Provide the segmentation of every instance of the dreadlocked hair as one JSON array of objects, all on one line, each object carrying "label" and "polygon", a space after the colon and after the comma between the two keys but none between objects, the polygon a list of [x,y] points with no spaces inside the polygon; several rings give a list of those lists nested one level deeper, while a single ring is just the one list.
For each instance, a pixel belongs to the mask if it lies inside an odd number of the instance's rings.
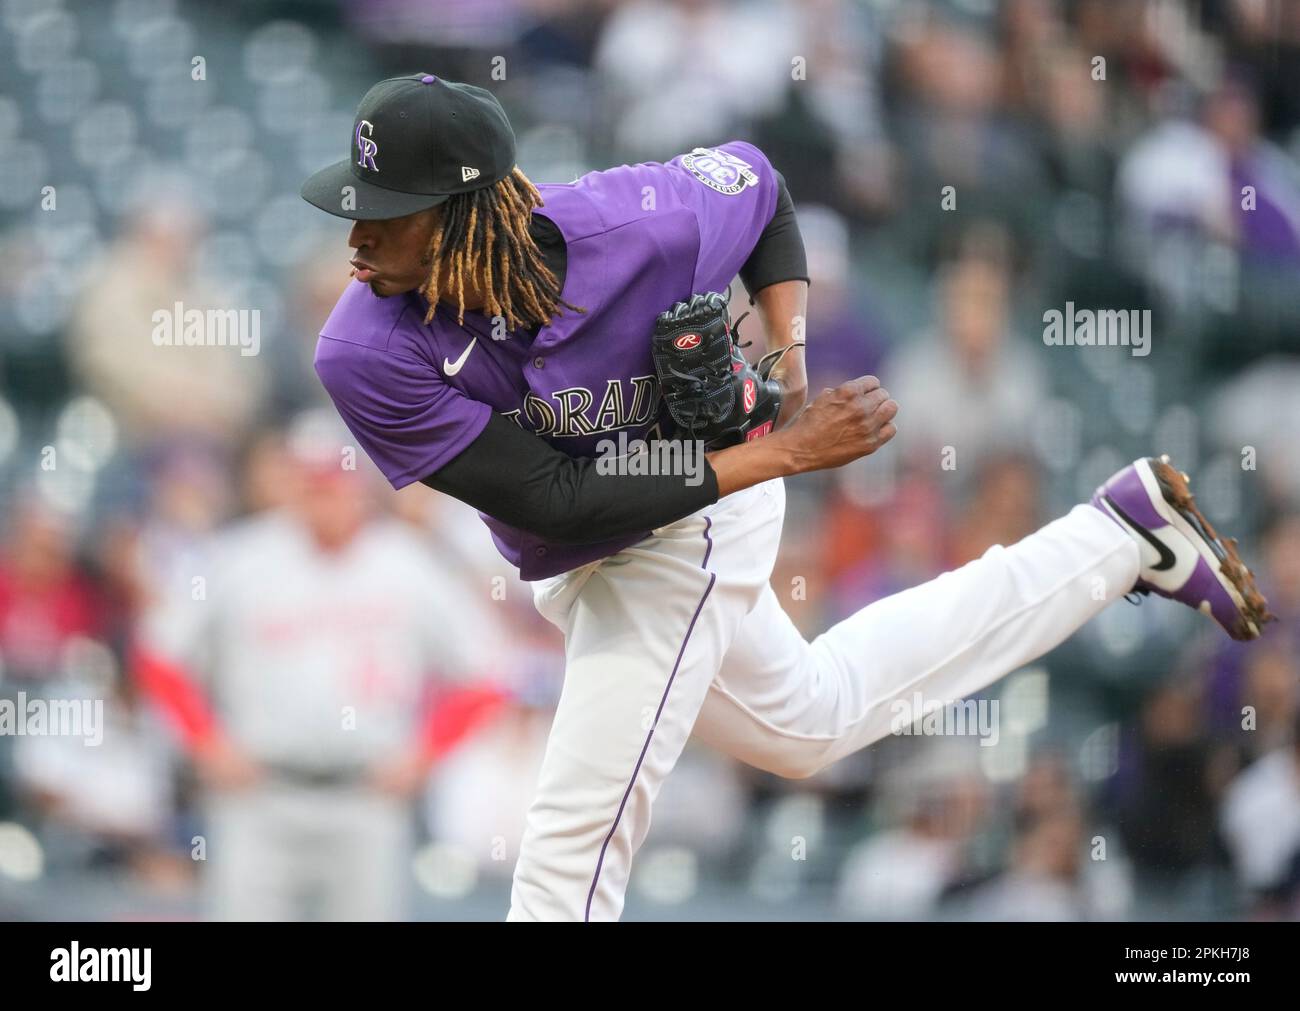
[{"label": "dreadlocked hair", "polygon": [[430,305],[424,321],[431,322],[440,296],[458,305],[458,323],[463,324],[465,310],[464,293],[467,280],[479,276],[485,295],[484,314],[504,319],[509,330],[550,324],[563,307],[579,313],[586,311],[561,299],[561,283],[543,261],[536,243],[528,232],[533,208],[544,206],[539,191],[517,166],[509,175],[492,186],[452,196],[444,204],[440,225],[431,240],[427,256],[433,270],[421,291]]}]

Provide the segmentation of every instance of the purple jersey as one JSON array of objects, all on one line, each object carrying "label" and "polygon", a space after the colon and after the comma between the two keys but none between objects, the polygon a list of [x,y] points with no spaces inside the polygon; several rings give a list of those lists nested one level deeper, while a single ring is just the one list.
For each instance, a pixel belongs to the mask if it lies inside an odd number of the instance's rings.
[{"label": "purple jersey", "polygon": [[[467,311],[463,328],[441,307],[428,326],[423,322],[426,304],[417,292],[381,299],[360,282],[350,284],[323,327],[315,358],[316,371],[356,440],[396,489],[429,476],[463,451],[481,432],[493,410],[573,457],[594,457],[599,442],[626,431],[628,440],[646,437],[661,420],[661,401],[649,348],[655,316],[693,293],[724,289],[737,275],[775,211],[779,187],[766,156],[748,143],[732,142],[713,149],[698,149],[664,164],[648,163],[589,173],[572,184],[539,186],[545,207],[536,211],[558,227],[568,250],[562,297],[586,313],[562,312],[531,341],[526,333],[494,333],[490,319]],[[596,544],[557,545],[483,515],[498,548],[528,581],[548,577],[606,556],[642,539],[650,531]]]}]

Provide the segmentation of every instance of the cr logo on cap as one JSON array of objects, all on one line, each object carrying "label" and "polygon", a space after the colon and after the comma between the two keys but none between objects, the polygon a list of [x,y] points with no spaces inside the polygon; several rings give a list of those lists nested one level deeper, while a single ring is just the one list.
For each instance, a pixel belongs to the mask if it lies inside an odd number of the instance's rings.
[{"label": "cr logo on cap", "polygon": [[[368,166],[373,171],[378,172],[375,157],[377,153],[377,145],[370,136],[373,131],[373,124],[366,120],[359,120],[356,129],[356,139],[359,151],[358,166],[364,168]],[[363,126],[366,130],[367,135],[363,137],[362,131]]]}]

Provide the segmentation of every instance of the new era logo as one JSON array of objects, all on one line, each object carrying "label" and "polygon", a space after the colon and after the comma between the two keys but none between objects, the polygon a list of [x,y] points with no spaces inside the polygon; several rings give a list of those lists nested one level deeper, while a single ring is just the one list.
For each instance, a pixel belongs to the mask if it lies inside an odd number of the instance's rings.
[{"label": "new era logo", "polygon": [[466,166],[462,166],[462,181],[466,182],[479,177],[480,171],[476,168]]}]

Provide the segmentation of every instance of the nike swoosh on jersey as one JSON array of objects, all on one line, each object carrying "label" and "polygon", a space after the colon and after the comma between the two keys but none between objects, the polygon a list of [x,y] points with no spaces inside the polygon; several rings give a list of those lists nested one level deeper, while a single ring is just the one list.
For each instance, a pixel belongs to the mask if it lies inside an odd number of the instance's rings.
[{"label": "nike swoosh on jersey", "polygon": [[464,351],[454,363],[445,357],[444,360],[444,371],[447,376],[454,376],[460,371],[474,347],[477,341],[477,337],[474,337]]},{"label": "nike swoosh on jersey", "polygon": [[1162,541],[1145,528],[1129,517],[1110,495],[1106,495],[1105,500],[1118,516],[1159,553],[1159,560],[1157,564],[1149,567],[1152,571],[1166,571],[1173,568],[1176,561],[1176,557],[1173,551]]}]

